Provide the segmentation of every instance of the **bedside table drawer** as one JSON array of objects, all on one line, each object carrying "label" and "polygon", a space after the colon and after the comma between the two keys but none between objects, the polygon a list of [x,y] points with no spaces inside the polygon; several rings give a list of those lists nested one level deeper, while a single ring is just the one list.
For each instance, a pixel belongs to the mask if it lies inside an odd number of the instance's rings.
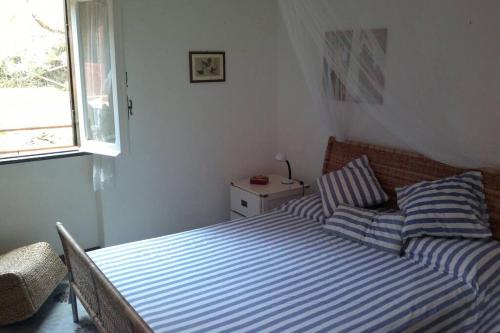
[{"label": "bedside table drawer", "polygon": [[246,217],[257,215],[261,213],[261,202],[260,197],[245,191],[235,186],[230,186],[230,209]]}]

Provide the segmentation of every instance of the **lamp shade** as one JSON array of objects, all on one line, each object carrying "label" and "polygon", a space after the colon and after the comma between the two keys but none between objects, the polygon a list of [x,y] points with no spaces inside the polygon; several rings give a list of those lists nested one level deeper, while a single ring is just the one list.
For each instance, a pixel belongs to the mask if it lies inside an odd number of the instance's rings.
[{"label": "lamp shade", "polygon": [[276,160],[281,162],[285,162],[287,161],[287,157],[286,154],[282,153],[277,153],[275,157]]}]

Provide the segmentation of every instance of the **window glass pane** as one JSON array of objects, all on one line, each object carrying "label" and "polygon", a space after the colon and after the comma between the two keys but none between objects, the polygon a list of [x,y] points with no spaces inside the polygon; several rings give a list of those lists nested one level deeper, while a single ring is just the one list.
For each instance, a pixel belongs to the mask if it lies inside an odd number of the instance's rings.
[{"label": "window glass pane", "polygon": [[109,32],[108,8],[105,1],[78,2],[78,24],[80,48],[80,55],[83,66],[84,86],[85,91],[84,102],[87,112],[84,112],[85,130],[86,139],[110,143],[115,143],[115,125],[113,100],[112,71]]},{"label": "window glass pane", "polygon": [[30,151],[49,148],[74,146],[73,120],[72,120],[67,46],[64,4],[64,0],[1,0],[0,6],[0,157],[15,154],[26,154]]}]

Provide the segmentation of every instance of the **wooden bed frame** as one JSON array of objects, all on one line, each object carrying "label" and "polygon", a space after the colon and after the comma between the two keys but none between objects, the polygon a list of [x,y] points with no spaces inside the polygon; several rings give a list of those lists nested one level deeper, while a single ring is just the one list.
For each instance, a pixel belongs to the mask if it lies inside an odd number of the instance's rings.
[{"label": "wooden bed frame", "polygon": [[[421,155],[405,151],[385,148],[380,146],[348,141],[344,142],[339,142],[332,136],[328,143],[323,168],[323,174],[339,169],[350,161],[363,155],[368,155],[370,165],[384,190],[389,195],[392,204],[396,206],[396,199],[395,188],[402,186],[416,183],[425,180],[434,180],[462,173],[468,170],[453,167],[439,162],[434,161]],[[490,213],[490,221],[494,239],[500,240],[500,173],[491,171],[481,170],[483,175],[487,205]]]},{"label": "wooden bed frame", "polygon": [[[58,223],[57,228],[64,250],[66,264],[70,275],[70,299],[72,306],[74,322],[78,322],[78,316],[75,295],[79,299],[95,323],[101,333],[149,333],[153,331],[111,283],[65,229],[62,224]],[[383,188],[390,197],[395,206],[395,187],[411,184],[424,180],[432,180],[464,172],[465,170],[448,166],[413,153],[360,143],[350,142],[338,142],[332,136],[329,141],[323,166],[323,173],[327,173],[341,168],[351,160],[366,154],[370,160],[370,164]],[[491,222],[494,238],[500,241],[500,174],[492,172],[483,171],[486,196],[491,216]]]},{"label": "wooden bed frame", "polygon": [[70,300],[72,307],[74,322],[78,322],[78,316],[76,298],[77,297],[93,320],[100,333],[150,333],[154,331],[150,328],[105,276],[65,229],[61,223],[57,223],[57,229],[63,246],[65,262],[69,272],[70,284]]}]

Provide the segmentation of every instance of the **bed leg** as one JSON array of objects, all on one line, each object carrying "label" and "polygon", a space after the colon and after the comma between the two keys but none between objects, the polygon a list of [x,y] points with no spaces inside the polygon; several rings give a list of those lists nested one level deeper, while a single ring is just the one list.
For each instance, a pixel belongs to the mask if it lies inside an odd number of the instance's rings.
[{"label": "bed leg", "polygon": [[73,321],[74,323],[78,323],[79,322],[78,313],[76,296],[73,290],[72,286],[70,286],[69,295],[69,301],[71,304],[72,309]]}]

